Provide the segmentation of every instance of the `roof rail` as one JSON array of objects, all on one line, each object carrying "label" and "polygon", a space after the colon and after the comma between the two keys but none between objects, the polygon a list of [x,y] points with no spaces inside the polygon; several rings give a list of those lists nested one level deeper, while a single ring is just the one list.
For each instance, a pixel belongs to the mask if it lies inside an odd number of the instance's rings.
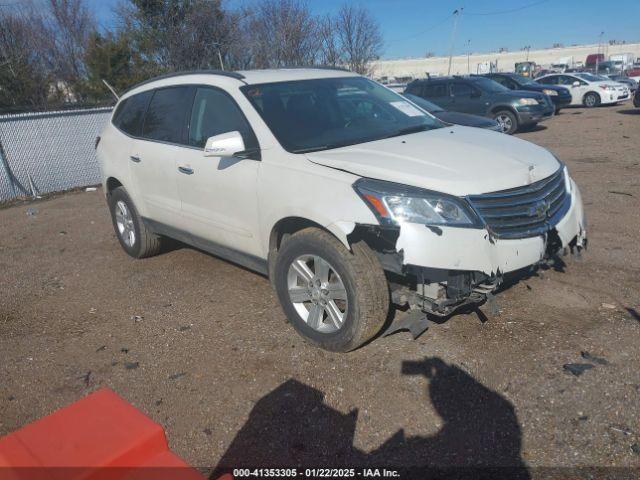
[{"label": "roof rail", "polygon": [[338,66],[324,65],[313,65],[311,66],[285,66],[277,68],[282,70],[293,69],[307,69],[328,70],[332,70],[343,71],[353,73],[352,71],[347,68],[342,67]]},{"label": "roof rail", "polygon": [[132,86],[122,93],[121,96],[138,87],[155,81],[174,77],[198,74],[206,74],[224,76],[236,79],[242,81],[246,76],[234,71],[227,71],[212,69],[205,69],[203,70],[196,70],[172,72],[147,79]]}]

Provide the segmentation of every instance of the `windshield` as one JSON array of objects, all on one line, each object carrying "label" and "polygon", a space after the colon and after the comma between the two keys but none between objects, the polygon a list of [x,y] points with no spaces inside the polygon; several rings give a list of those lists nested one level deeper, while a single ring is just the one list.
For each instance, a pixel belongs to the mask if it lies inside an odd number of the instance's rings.
[{"label": "windshield", "polygon": [[510,91],[508,88],[488,78],[482,77],[472,77],[471,79],[472,83],[481,89],[486,92],[497,93],[501,92]]},{"label": "windshield", "polygon": [[430,113],[441,112],[445,111],[441,107],[427,100],[412,94],[408,93],[403,93],[402,95],[417,105]]},{"label": "windshield", "polygon": [[589,73],[577,73],[574,75],[585,80],[590,81],[599,81],[601,80],[599,77]]},{"label": "windshield", "polygon": [[344,77],[282,82],[245,86],[240,88],[256,109],[283,147],[293,153],[301,153],[350,145],[421,131],[441,128],[444,124],[413,105],[402,97],[377,83],[362,77]]}]

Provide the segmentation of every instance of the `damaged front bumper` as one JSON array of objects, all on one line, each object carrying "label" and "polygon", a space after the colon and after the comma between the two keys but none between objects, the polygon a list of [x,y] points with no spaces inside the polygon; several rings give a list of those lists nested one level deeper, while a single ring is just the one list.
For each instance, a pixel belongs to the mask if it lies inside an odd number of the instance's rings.
[{"label": "damaged front bumper", "polygon": [[586,247],[586,225],[581,197],[578,187],[571,181],[571,203],[565,214],[545,232],[536,236],[514,239],[495,238],[489,228],[431,227],[418,224],[404,223],[392,232],[380,233],[373,248],[378,252],[383,267],[395,280],[391,282],[394,303],[420,309],[426,312],[444,316],[465,305],[482,302],[498,287],[506,273],[537,266],[565,250],[578,251]]}]

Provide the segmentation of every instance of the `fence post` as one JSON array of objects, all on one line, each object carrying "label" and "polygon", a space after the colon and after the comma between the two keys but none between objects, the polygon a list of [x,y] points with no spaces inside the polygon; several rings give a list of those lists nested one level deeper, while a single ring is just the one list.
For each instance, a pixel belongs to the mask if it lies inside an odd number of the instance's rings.
[{"label": "fence post", "polygon": [[2,146],[2,142],[0,140],[0,163],[1,163],[12,190],[12,198],[17,197],[16,189],[15,185],[14,178],[9,167],[4,150]]}]

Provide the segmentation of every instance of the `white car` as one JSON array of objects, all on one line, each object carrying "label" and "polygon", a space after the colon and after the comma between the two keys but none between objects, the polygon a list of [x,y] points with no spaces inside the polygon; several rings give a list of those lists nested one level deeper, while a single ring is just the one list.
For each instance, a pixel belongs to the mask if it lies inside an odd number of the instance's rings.
[{"label": "white car", "polygon": [[[586,230],[580,193],[564,165],[546,149],[520,139],[485,130],[444,124],[393,91],[359,75],[335,69],[287,69],[238,72],[209,72],[174,74],[144,82],[123,95],[96,145],[104,188],[119,243],[128,254],[139,259],[160,253],[163,237],[172,237],[269,276],[284,311],[295,329],[314,344],[333,351],[351,351],[374,337],[385,324],[392,301],[409,311],[397,322],[423,322],[425,312],[447,316],[462,305],[473,306],[485,300],[508,272],[531,267],[563,249],[578,250],[586,246]],[[211,277],[211,289],[225,279]],[[239,303],[247,293],[238,289]]]},{"label": "white car", "polygon": [[585,72],[576,73],[550,74],[535,79],[539,83],[549,85],[558,85],[567,87],[572,95],[572,105],[576,106],[595,107],[599,105],[610,104],[615,104],[619,102],[630,100],[630,92],[627,86],[618,82],[603,80],[598,76]]}]

